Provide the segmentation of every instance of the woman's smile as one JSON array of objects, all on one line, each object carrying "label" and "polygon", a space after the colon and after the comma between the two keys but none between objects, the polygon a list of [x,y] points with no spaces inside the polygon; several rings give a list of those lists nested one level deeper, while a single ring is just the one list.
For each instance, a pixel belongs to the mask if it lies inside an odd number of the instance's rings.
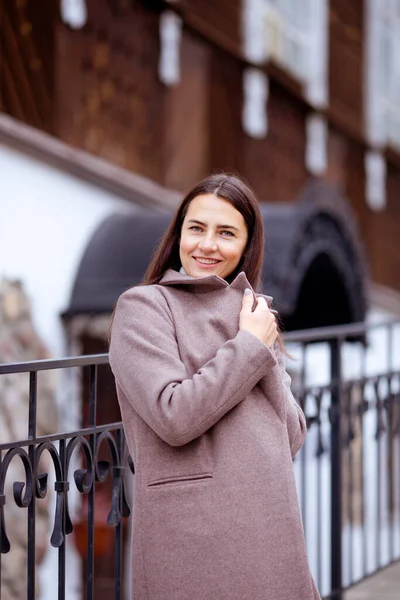
[{"label": "woman's smile", "polygon": [[202,267],[211,267],[221,262],[220,260],[202,257],[195,256],[193,257],[197,264],[201,266]]}]

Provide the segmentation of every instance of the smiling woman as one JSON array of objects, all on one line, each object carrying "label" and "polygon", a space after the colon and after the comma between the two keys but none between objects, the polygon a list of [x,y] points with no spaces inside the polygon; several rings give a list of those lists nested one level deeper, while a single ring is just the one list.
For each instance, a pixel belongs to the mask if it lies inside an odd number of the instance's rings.
[{"label": "smiling woman", "polygon": [[124,292],[119,298],[112,323],[109,355],[129,448],[135,462],[135,483],[133,535],[133,587],[135,600],[203,600],[210,597],[220,600],[315,600],[320,598],[309,569],[291,459],[303,444],[306,431],[305,416],[290,392],[290,378],[286,373],[271,299],[255,293],[259,287],[264,247],[263,226],[258,202],[250,188],[238,177],[221,173],[204,179],[184,198],[150,265],[142,285]]},{"label": "smiling woman", "polygon": [[219,198],[212,194],[205,194],[195,197],[190,204],[183,222],[179,246],[182,266],[187,275],[195,277],[201,277],[207,274],[212,274],[225,278],[235,271],[241,259],[247,243],[248,236],[246,224],[240,212],[231,205],[229,201]]},{"label": "smiling woman", "polygon": [[[222,173],[207,177],[196,185],[181,202],[169,227],[160,243],[143,280],[144,284],[157,284],[168,269],[183,270],[189,269],[188,273],[195,277],[214,274],[226,279],[229,283],[242,271],[246,273],[249,282],[256,291],[260,284],[263,259],[264,239],[263,222],[257,199],[249,186],[239,177]],[[194,273],[190,270],[192,264],[200,268],[200,263],[205,264],[205,260],[194,263],[193,252],[189,261],[189,254],[196,244],[194,239],[201,241],[201,245],[197,245],[198,257],[219,260],[226,268],[216,271],[205,269]],[[234,247],[238,250],[240,243],[246,240],[240,250],[240,257],[234,260],[229,260],[229,266],[225,260],[232,255],[227,249],[232,247],[232,237],[235,241]],[[188,230],[193,233],[193,246],[186,246],[185,240]],[[217,256],[218,251],[222,254],[222,240],[231,242],[226,248],[227,256]],[[189,219],[195,221],[188,226]]]}]

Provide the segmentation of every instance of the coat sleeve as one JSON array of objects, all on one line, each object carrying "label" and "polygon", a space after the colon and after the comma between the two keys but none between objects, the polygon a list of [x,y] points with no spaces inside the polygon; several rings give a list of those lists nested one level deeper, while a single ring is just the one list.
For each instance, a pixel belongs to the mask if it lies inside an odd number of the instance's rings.
[{"label": "coat sleeve", "polygon": [[131,289],[123,294],[118,301],[112,328],[109,358],[116,381],[126,399],[140,416],[164,441],[173,446],[181,446],[196,438],[206,431],[230,410],[243,400],[276,361],[272,353],[256,336],[244,331],[239,331],[235,338],[224,343],[214,357],[190,377],[181,359],[173,322],[166,300],[155,286],[145,286]]},{"label": "coat sleeve", "polygon": [[283,354],[278,342],[275,342],[273,349],[279,369],[280,376],[282,381],[284,404],[287,428],[292,457],[296,455],[304,443],[307,431],[306,420],[305,416],[301,408],[295,399],[291,391],[291,378],[286,370]]}]

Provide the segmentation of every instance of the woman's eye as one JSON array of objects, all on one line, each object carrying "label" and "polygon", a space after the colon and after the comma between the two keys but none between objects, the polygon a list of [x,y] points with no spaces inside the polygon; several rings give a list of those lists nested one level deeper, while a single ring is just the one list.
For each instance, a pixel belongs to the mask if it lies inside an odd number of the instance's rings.
[{"label": "woman's eye", "polygon": [[221,236],[222,235],[226,237],[234,237],[234,236],[233,232],[226,230],[225,230],[221,232]]},{"label": "woman's eye", "polygon": [[197,226],[194,226],[190,227],[190,230],[196,232],[200,232],[202,231],[201,227]]}]

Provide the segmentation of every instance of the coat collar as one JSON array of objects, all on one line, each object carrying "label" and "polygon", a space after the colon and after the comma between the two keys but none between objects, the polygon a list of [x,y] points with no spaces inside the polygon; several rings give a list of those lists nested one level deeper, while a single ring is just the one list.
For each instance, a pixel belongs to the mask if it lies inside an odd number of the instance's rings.
[{"label": "coat collar", "polygon": [[255,294],[244,272],[240,272],[230,284],[222,278],[216,275],[212,275],[199,278],[195,278],[190,276],[185,273],[179,272],[172,269],[168,269],[163,276],[159,283],[160,285],[167,286],[171,286],[188,287],[199,293],[225,289],[236,289],[244,293],[245,288],[250,288],[252,291],[254,296],[263,296],[267,301],[270,306],[272,302],[272,297],[261,294]]},{"label": "coat collar", "polygon": [[216,275],[211,275],[199,278],[197,278],[187,275],[186,273],[178,272],[172,269],[168,269],[165,273],[160,281],[160,285],[173,286],[186,286],[203,288],[207,288],[207,290],[228,288],[244,289],[248,286],[251,290],[251,287],[244,272],[239,273],[231,284],[222,278]]}]

